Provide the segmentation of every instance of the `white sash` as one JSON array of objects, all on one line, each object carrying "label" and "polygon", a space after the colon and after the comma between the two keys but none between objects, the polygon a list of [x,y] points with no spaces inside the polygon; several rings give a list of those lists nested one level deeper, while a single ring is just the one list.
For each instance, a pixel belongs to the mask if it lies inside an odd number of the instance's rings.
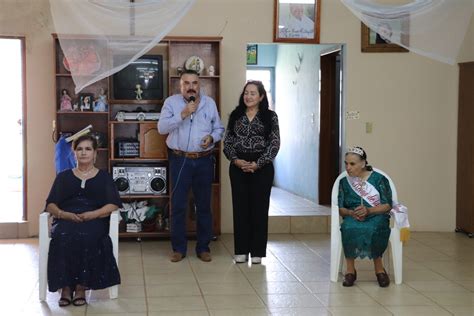
[{"label": "white sash", "polygon": [[[362,203],[362,199],[368,203],[372,207],[376,206],[381,204],[380,198],[380,194],[376,188],[370,183],[366,181],[361,181],[361,179],[357,177],[353,177],[347,176],[350,186],[357,195],[361,197],[361,205]],[[408,219],[408,211],[407,207],[394,201],[390,214],[394,217],[396,226],[401,229],[404,228],[409,228],[410,226]]]},{"label": "white sash", "polygon": [[361,179],[357,177],[353,177],[347,176],[348,181],[350,185],[354,192],[372,207],[376,206],[381,204],[380,199],[380,194],[376,188],[372,184],[367,181],[361,181]]}]

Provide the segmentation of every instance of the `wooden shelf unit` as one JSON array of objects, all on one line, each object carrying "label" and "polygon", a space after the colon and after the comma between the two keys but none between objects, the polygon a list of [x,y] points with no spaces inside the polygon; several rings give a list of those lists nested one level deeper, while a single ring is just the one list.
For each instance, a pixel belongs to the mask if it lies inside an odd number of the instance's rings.
[{"label": "wooden shelf unit", "polygon": [[[201,90],[215,100],[220,114],[220,66],[221,37],[167,37],[144,55],[163,55],[163,99],[157,100],[132,100],[114,99],[113,92],[113,76],[103,79],[84,88],[80,93],[90,93],[97,97],[101,88],[107,92],[108,104],[108,112],[75,112],[59,110],[61,91],[67,89],[74,105],[79,96],[74,93],[75,86],[71,75],[65,68],[63,64],[64,54],[61,49],[57,35],[53,34],[55,58],[56,130],[56,137],[65,132],[75,133],[89,124],[93,124],[93,130],[104,134],[107,144],[106,148],[99,148],[96,166],[112,173],[113,166],[132,164],[152,166],[163,166],[167,168],[167,193],[162,195],[121,195],[123,202],[140,201],[147,200],[149,204],[164,208],[163,212],[170,212],[171,190],[165,137],[157,133],[156,127],[157,121],[117,121],[115,117],[118,111],[150,110],[160,111],[166,97],[180,92],[179,85],[178,67],[184,68],[185,61],[192,56],[198,56],[203,59],[205,66],[200,76]],[[221,234],[220,223],[220,145],[213,151],[216,159],[214,180],[212,190],[213,234],[217,236]],[[118,138],[128,138],[138,140],[140,144],[140,153],[138,157],[117,157],[116,142]],[[128,232],[120,231],[120,238],[144,238],[169,237],[170,231],[137,232]],[[187,235],[195,235],[196,225],[194,217],[194,201],[191,193],[188,200]],[[86,36],[72,35],[67,38],[78,43],[83,42],[88,45],[94,44],[97,40]],[[208,69],[210,65],[214,66],[214,76],[209,76]],[[120,229],[124,226],[121,222]],[[168,213],[167,218],[172,215]]]}]

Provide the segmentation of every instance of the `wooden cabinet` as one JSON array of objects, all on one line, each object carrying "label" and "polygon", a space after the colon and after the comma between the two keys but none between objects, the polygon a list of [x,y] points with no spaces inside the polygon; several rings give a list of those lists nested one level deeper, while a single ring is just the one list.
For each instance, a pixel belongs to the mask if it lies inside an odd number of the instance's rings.
[{"label": "wooden cabinet", "polygon": [[459,64],[460,68],[459,87],[458,131],[457,173],[457,188],[456,211],[456,231],[461,231],[467,233],[471,239],[474,235],[474,201],[472,197],[474,194],[474,126],[471,121],[474,117],[474,62],[468,62]]},{"label": "wooden cabinet", "polygon": [[[201,91],[214,99],[220,113],[220,37],[166,37],[145,55],[162,55],[163,67],[163,99],[124,100],[114,96],[114,84],[120,84],[114,76],[103,79],[85,88],[77,96],[74,92],[75,85],[69,72],[64,65],[64,56],[57,38],[54,34],[56,72],[55,89],[57,97],[56,110],[56,138],[65,133],[75,133],[89,124],[93,124],[93,130],[102,134],[105,140],[99,150],[96,166],[113,174],[114,170],[126,166],[154,167],[166,169],[166,191],[159,194],[131,194],[127,190],[121,195],[123,202],[127,203],[144,201],[160,210],[159,215],[142,223],[142,232],[126,232],[126,222],[122,220],[119,228],[121,237],[168,237],[172,190],[169,179],[168,153],[165,141],[167,137],[157,133],[157,120],[143,119],[124,120],[117,114],[131,112],[160,112],[165,98],[170,95],[179,93],[179,67],[184,69],[186,60],[193,56],[199,57],[204,65],[200,77]],[[89,95],[95,99],[102,89],[107,92],[108,108],[106,112],[78,111],[61,111],[61,95],[65,88],[73,104],[79,104],[82,97]],[[213,151],[216,159],[212,194],[213,230],[215,235],[220,235],[220,145]],[[190,235],[195,234],[196,228],[193,197],[190,193],[189,200],[187,230]],[[75,41],[88,46],[94,45],[95,40],[84,37],[70,38]],[[212,64],[214,71],[208,72]]]}]

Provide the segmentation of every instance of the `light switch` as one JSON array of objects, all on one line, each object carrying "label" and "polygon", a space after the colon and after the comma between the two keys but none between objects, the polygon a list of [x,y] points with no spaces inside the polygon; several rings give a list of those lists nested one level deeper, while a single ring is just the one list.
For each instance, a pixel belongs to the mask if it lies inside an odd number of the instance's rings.
[{"label": "light switch", "polygon": [[366,133],[370,134],[371,132],[372,134],[373,128],[373,123],[371,122],[366,122]]}]

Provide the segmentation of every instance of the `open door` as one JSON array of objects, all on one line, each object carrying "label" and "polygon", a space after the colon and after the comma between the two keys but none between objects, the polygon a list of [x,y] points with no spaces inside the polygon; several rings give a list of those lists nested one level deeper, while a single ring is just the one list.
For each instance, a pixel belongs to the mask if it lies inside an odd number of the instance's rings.
[{"label": "open door", "polygon": [[327,54],[321,55],[320,64],[321,81],[320,102],[320,130],[319,169],[319,205],[331,205],[331,194],[332,186],[340,171],[340,161],[341,99],[341,84],[342,80],[341,61],[341,49]]}]

